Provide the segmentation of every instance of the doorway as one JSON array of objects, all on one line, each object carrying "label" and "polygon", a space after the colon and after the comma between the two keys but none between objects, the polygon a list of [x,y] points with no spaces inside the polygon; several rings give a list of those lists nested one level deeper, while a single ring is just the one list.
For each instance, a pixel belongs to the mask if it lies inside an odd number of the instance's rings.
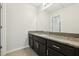
[{"label": "doorway", "polygon": [[52,23],[53,27],[52,25],[53,32],[61,32],[61,25],[60,16],[59,15],[57,16],[52,17]]}]

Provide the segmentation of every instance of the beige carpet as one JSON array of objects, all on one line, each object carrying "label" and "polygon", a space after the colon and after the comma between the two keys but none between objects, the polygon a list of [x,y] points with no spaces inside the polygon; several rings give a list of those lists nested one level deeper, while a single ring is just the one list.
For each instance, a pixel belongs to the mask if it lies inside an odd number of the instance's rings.
[{"label": "beige carpet", "polygon": [[26,48],[13,52],[9,53],[5,56],[39,56],[30,48]]}]

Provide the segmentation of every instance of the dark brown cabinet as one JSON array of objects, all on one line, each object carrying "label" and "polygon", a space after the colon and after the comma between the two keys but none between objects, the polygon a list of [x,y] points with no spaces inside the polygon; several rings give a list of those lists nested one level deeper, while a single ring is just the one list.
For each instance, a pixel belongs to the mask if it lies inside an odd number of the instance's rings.
[{"label": "dark brown cabinet", "polygon": [[60,43],[52,40],[41,37],[35,35],[29,34],[29,46],[40,56],[79,56],[79,48],[75,48],[71,46]]},{"label": "dark brown cabinet", "polygon": [[33,48],[36,53],[40,56],[45,56],[46,54],[46,46],[42,44],[39,43],[41,42],[34,40],[34,48]]},{"label": "dark brown cabinet", "polygon": [[34,41],[34,48],[33,48],[35,52],[39,55],[39,50],[40,46],[39,48],[39,42],[35,40]]},{"label": "dark brown cabinet", "polygon": [[63,55],[72,56],[74,55],[75,49],[73,47],[67,46],[63,44],[53,41],[49,40],[47,40],[47,46],[52,49],[57,51],[63,54]]},{"label": "dark brown cabinet", "polygon": [[42,44],[38,45],[40,46],[39,50],[40,52],[40,56],[46,56],[46,45]]},{"label": "dark brown cabinet", "polygon": [[34,43],[33,40],[34,42],[33,37],[30,33],[29,35],[29,45],[32,49],[34,47]]},{"label": "dark brown cabinet", "polygon": [[62,56],[64,55],[50,48],[47,48],[47,55],[50,56]]},{"label": "dark brown cabinet", "polygon": [[40,37],[29,34],[29,46],[40,56],[45,56],[46,54],[46,40]]}]

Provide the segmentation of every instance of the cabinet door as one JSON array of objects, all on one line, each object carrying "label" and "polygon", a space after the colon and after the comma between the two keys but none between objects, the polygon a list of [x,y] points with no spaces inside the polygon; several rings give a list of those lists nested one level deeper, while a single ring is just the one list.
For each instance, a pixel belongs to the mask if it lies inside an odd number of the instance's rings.
[{"label": "cabinet door", "polygon": [[65,55],[68,56],[74,56],[74,48],[70,46],[65,45],[60,43],[49,40],[47,42],[47,46],[50,48],[60,52]]},{"label": "cabinet door", "polygon": [[50,56],[62,56],[64,55],[50,48],[48,48],[47,51],[47,55]]},{"label": "cabinet door", "polygon": [[41,43],[39,47],[40,51],[40,56],[46,56],[46,46],[42,44]]},{"label": "cabinet door", "polygon": [[29,45],[32,49],[33,47],[33,39],[31,35],[29,35]]},{"label": "cabinet door", "polygon": [[35,40],[34,41],[34,51],[39,55],[40,55],[39,50],[39,42]]}]

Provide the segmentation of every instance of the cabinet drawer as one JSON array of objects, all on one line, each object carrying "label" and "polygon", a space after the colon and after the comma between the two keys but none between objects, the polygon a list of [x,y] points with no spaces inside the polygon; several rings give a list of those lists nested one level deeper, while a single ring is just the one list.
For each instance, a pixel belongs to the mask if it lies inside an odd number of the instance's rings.
[{"label": "cabinet drawer", "polygon": [[43,44],[46,44],[46,39],[42,38],[43,37],[33,36],[34,40],[36,40]]},{"label": "cabinet drawer", "polygon": [[49,40],[47,42],[47,46],[63,54],[69,56],[74,55],[74,48],[60,43]]},{"label": "cabinet drawer", "polygon": [[64,55],[50,48],[48,48],[47,53],[48,56],[62,56]]}]

